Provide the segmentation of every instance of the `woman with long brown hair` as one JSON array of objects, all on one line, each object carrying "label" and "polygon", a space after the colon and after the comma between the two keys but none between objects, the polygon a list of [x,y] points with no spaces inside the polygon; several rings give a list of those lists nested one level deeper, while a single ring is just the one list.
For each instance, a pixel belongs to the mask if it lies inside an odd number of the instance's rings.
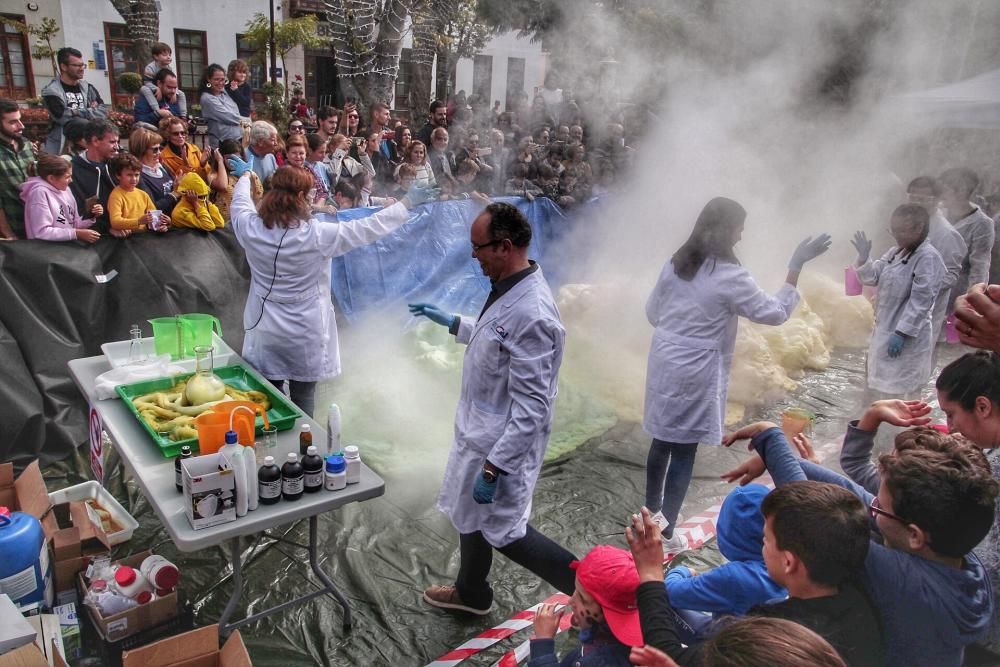
[{"label": "woman with long brown hair", "polygon": [[786,321],[800,300],[796,287],[802,265],[826,251],[831,243],[827,235],[806,239],[798,246],[790,262],[786,282],[774,297],[761,290],[748,272],[737,260],[733,247],[741,240],[746,212],[740,204],[728,198],[717,197],[708,202],[698,217],[691,235],[666,264],[646,305],[647,319],[655,328],[648,359],[643,426],[653,440],[648,454],[645,504],[663,531],[664,547],[673,554],[687,547],[684,537],[673,530],[691,478],[698,443],[720,444],[725,413],[729,371],[735,346],[739,316],[761,324],[778,325]]},{"label": "woman with long brown hair", "polygon": [[251,284],[245,308],[243,357],[257,370],[280,389],[288,380],[290,397],[307,415],[313,415],[316,382],[339,375],[340,367],[337,326],[330,291],[330,259],[373,242],[395,230],[409,219],[408,210],[434,196],[430,189],[413,186],[401,201],[366,218],[340,221],[336,224],[321,223],[311,218],[313,175],[309,170],[290,166],[280,167],[271,178],[269,190],[256,208],[250,193],[250,166],[240,158],[230,157],[229,162],[233,174],[238,177],[230,210],[232,228],[244,249],[251,272]]}]

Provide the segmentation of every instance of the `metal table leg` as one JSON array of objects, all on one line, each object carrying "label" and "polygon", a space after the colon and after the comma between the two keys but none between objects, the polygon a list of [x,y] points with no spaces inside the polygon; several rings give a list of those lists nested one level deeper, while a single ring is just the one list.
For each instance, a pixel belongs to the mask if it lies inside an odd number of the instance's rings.
[{"label": "metal table leg", "polygon": [[[348,601],[320,566],[318,552],[318,516],[310,516],[309,521],[309,543],[307,547],[311,569],[322,584],[322,588],[269,608],[234,622],[230,620],[242,596],[243,588],[243,565],[241,557],[239,537],[229,541],[230,558],[233,574],[233,589],[223,613],[218,622],[220,636],[225,637],[237,628],[310,601],[315,598],[328,594],[333,595],[344,610],[343,630],[348,633],[352,627],[351,612]],[[299,548],[304,547],[286,540],[280,540]]]}]

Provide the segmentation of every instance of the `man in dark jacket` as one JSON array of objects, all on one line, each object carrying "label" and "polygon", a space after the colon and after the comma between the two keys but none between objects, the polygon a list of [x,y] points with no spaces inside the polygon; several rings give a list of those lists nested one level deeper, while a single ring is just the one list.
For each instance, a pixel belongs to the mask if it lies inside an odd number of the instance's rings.
[{"label": "man in dark jacket", "polygon": [[70,187],[77,204],[78,209],[83,216],[94,215],[97,223],[94,229],[102,233],[110,231],[107,204],[108,197],[116,184],[110,173],[107,165],[108,161],[118,153],[119,132],[116,126],[106,120],[96,120],[89,123],[85,132],[86,150],[72,158],[72,180]]},{"label": "man in dark jacket", "polygon": [[58,154],[62,151],[63,135],[63,126],[72,119],[79,118],[90,120],[107,118],[108,110],[95,87],[83,80],[86,67],[81,52],[73,48],[65,47],[58,50],[57,59],[60,74],[58,78],[52,80],[42,91],[42,96],[51,119],[52,124],[45,145],[45,153]]}]

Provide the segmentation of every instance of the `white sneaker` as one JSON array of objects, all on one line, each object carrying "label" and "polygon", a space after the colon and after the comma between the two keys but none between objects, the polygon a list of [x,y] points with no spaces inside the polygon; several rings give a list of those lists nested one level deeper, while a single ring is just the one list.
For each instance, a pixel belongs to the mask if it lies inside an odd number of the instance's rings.
[{"label": "white sneaker", "polygon": [[676,554],[685,551],[689,548],[689,543],[686,536],[676,532],[671,538],[667,538],[665,535],[661,537],[665,554]]},{"label": "white sneaker", "polygon": [[669,525],[669,523],[665,518],[661,511],[657,511],[656,513],[651,516],[651,519],[662,531],[666,530]]}]

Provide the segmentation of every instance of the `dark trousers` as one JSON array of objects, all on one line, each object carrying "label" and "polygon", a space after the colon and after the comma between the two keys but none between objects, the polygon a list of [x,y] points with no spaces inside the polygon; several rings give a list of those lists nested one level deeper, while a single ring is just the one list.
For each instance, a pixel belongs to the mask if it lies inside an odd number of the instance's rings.
[{"label": "dark trousers", "polygon": [[[568,595],[572,595],[575,589],[575,571],[570,568],[570,562],[576,559],[574,555],[529,525],[525,536],[497,549],[504,556],[532,572],[557,589]],[[487,580],[492,564],[494,547],[478,532],[460,535],[460,551],[461,563],[459,573],[455,583],[460,597],[464,603],[477,608],[487,608],[492,603],[493,592]]]},{"label": "dark trousers", "polygon": [[315,393],[317,382],[304,382],[292,380],[288,380],[288,389],[286,392],[286,380],[282,379],[267,379],[280,390],[288,395],[293,403],[301,409],[307,416],[311,418],[315,410]]}]

